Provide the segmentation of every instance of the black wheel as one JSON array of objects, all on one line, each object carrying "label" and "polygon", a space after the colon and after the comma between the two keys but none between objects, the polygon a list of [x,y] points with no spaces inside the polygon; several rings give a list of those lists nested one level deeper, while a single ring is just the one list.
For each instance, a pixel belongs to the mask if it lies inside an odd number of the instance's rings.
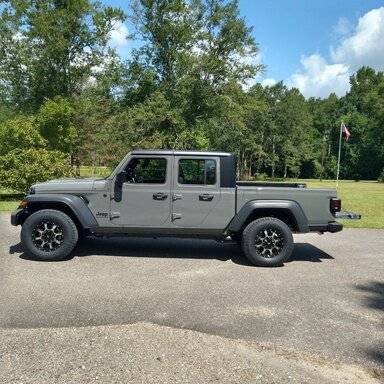
[{"label": "black wheel", "polygon": [[281,265],[288,260],[292,253],[294,245],[292,233],[289,227],[281,220],[271,217],[264,217],[256,220],[252,222],[244,229],[242,237],[242,248],[245,255],[250,262],[258,266],[268,266],[272,267]]},{"label": "black wheel", "polygon": [[21,242],[27,254],[37,259],[44,260],[61,260],[67,257],[73,250],[78,240],[78,231],[76,226],[72,219],[63,212],[51,209],[46,209],[35,212],[26,219],[22,227],[21,234]]}]

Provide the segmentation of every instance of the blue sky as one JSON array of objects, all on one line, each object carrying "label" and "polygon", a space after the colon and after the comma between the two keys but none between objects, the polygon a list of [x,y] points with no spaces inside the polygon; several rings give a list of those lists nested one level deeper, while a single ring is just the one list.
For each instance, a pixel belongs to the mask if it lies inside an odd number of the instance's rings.
[{"label": "blue sky", "polygon": [[240,4],[242,12],[249,24],[253,26],[255,39],[259,42],[263,57],[267,67],[267,76],[279,79],[285,79],[295,71],[299,69],[301,55],[310,55],[314,53],[319,53],[328,59],[330,45],[337,43],[337,37],[334,32],[334,28],[342,17],[347,20],[354,26],[360,17],[370,10],[384,5],[384,1],[366,0],[311,0],[265,0],[261,1],[241,0]]},{"label": "blue sky", "polygon": [[[379,70],[384,70],[384,1],[370,0],[240,0],[240,10],[248,25],[252,26],[255,39],[259,43],[261,61],[266,65],[266,72],[256,79],[267,85],[282,80],[290,86],[296,86],[307,96],[325,96],[333,91],[342,96],[348,89],[348,78],[360,65],[370,65]],[[121,37],[127,29],[123,27],[115,33],[115,46],[123,57],[128,55],[132,42],[122,42]],[[102,0],[105,4],[118,6],[127,12],[128,8],[128,0]]]}]

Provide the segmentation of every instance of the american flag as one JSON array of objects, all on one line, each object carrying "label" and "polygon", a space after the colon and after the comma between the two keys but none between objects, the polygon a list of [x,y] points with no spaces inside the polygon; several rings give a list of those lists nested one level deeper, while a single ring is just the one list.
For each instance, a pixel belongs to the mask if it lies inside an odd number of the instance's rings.
[{"label": "american flag", "polygon": [[348,129],[344,123],[342,122],[341,124],[342,134],[344,138],[345,138],[347,142],[348,140],[351,135],[350,131]]}]

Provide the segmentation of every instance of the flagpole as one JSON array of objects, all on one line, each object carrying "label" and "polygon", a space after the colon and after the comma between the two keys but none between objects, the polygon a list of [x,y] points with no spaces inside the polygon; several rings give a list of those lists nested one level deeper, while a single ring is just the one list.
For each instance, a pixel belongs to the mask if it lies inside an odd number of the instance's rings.
[{"label": "flagpole", "polygon": [[341,154],[341,150],[342,132],[342,125],[343,123],[341,121],[340,128],[339,142],[338,157],[337,169],[336,182],[336,188],[338,187],[339,181],[340,163]]}]

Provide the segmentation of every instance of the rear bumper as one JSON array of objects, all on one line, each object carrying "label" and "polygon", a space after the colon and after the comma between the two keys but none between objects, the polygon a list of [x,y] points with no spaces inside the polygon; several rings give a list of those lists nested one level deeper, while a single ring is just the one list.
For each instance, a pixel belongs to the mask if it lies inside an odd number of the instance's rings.
[{"label": "rear bumper", "polygon": [[327,232],[334,233],[342,231],[343,227],[344,226],[340,223],[336,222],[328,222],[327,224],[317,225],[311,225],[310,227],[310,231],[315,232],[323,232],[321,233]]},{"label": "rear bumper", "polygon": [[340,223],[336,222],[330,222],[329,224],[328,222],[327,231],[333,233],[334,233],[342,231],[343,227],[344,226]]},{"label": "rear bumper", "polygon": [[[329,232],[334,233],[339,232],[343,229],[343,225],[342,224],[335,221],[330,222],[326,223],[328,224],[312,225],[310,227],[310,231],[314,231],[323,233],[325,232]],[[334,215],[336,219],[342,219],[357,220],[361,219],[361,215],[357,213],[346,211],[342,211],[338,212]]]}]

